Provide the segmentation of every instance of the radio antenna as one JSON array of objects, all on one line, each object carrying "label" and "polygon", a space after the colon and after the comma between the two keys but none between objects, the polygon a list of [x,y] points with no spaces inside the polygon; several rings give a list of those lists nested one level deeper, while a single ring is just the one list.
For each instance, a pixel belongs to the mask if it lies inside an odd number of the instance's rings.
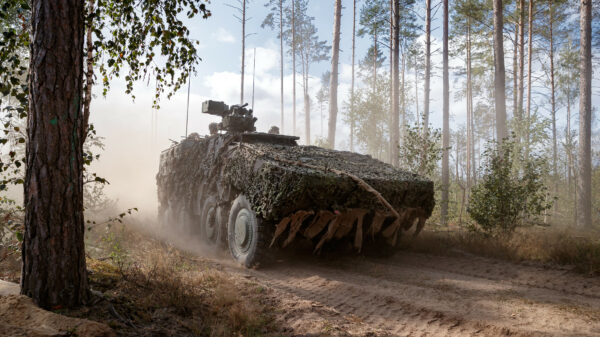
[{"label": "radio antenna", "polygon": [[254,49],[253,74],[252,91],[252,109],[254,112],[254,102],[255,84],[255,77],[256,59],[256,48],[254,48]]},{"label": "radio antenna", "polygon": [[186,115],[185,134],[185,138],[187,138],[188,132],[188,127],[189,109],[190,90],[191,84],[191,75],[188,75],[188,85],[187,100]]}]

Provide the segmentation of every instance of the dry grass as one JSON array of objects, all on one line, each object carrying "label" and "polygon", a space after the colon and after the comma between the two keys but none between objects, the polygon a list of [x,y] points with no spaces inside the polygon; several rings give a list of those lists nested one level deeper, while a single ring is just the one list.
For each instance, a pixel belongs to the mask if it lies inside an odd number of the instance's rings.
[{"label": "dry grass", "polygon": [[[123,242],[136,244],[120,246],[122,250],[126,251],[128,263],[124,265],[112,263],[110,258],[103,261],[89,258],[87,266],[90,271],[90,281],[92,289],[101,291],[107,300],[99,303],[91,310],[80,310],[65,313],[73,316],[84,317],[107,323],[116,330],[119,335],[136,336],[174,335],[179,336],[259,336],[272,334],[276,330],[272,308],[261,293],[260,287],[245,279],[233,276],[215,269],[206,263],[171,247],[135,233],[122,233],[125,237]],[[121,318],[111,313],[111,305]]]},{"label": "dry grass", "polygon": [[459,231],[424,231],[416,238],[407,238],[402,241],[402,248],[411,251],[440,255],[451,254],[457,250],[487,257],[502,259],[517,262],[530,261],[571,266],[578,272],[590,275],[600,275],[600,234],[596,232],[577,232],[569,229],[533,228],[523,228],[511,235],[488,237],[478,233]]}]

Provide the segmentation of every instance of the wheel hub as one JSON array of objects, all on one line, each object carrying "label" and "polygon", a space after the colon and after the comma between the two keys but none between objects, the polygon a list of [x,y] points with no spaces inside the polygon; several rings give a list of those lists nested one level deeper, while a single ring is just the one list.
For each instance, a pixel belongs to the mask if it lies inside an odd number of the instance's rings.
[{"label": "wheel hub", "polygon": [[247,244],[250,241],[252,221],[250,212],[246,209],[242,209],[238,213],[235,224],[235,242],[237,246],[243,249]]}]

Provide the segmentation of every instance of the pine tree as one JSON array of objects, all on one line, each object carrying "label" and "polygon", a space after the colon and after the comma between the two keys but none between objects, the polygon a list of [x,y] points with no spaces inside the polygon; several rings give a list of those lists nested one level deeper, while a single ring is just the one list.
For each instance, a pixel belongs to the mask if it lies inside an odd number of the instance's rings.
[{"label": "pine tree", "polygon": [[342,9],[341,0],[335,0],[334,15],[333,44],[332,43],[331,72],[330,88],[329,109],[328,142],[329,147],[333,149],[335,146],[335,137],[338,108],[337,100],[338,78],[338,63],[339,65],[340,39],[341,9]]}]

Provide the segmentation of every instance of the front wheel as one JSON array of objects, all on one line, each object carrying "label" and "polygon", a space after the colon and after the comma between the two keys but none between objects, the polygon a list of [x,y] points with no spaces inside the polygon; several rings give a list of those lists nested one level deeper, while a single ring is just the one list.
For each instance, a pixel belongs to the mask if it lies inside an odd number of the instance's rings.
[{"label": "front wheel", "polygon": [[267,246],[266,229],[263,225],[261,219],[257,217],[250,204],[244,195],[239,195],[233,202],[229,215],[229,219],[227,228],[228,236],[228,244],[232,257],[238,262],[249,268],[259,265],[267,255]]}]

